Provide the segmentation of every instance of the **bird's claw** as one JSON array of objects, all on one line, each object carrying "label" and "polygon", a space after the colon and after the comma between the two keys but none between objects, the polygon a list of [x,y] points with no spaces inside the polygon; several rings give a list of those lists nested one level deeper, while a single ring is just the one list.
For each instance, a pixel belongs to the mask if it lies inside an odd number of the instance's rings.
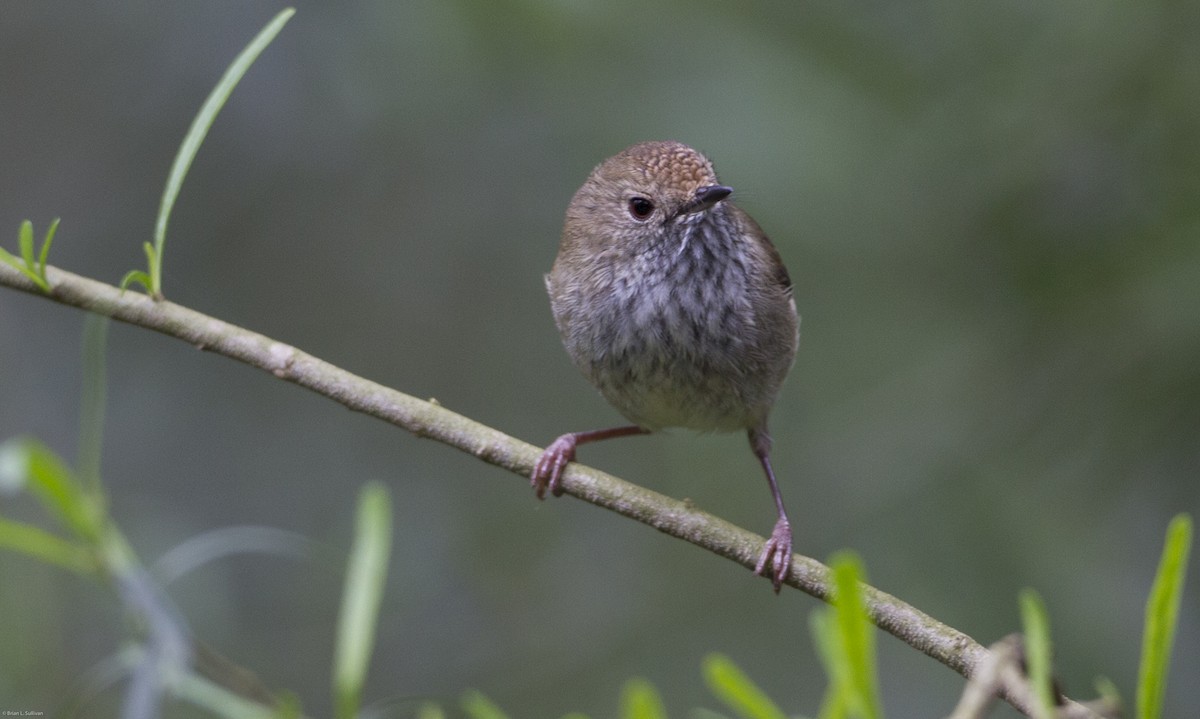
[{"label": "bird's claw", "polygon": [[567,434],[559,437],[546,448],[536,464],[531,474],[531,485],[534,489],[538,499],[543,499],[547,490],[554,496],[562,496],[563,490],[561,485],[562,475],[567,464],[575,459],[577,441],[574,435]]},{"label": "bird's claw", "polygon": [[780,517],[776,524],[770,537],[765,543],[761,554],[754,571],[757,575],[771,577],[775,593],[779,593],[783,583],[790,573],[792,553],[792,532],[789,521],[784,517]]}]

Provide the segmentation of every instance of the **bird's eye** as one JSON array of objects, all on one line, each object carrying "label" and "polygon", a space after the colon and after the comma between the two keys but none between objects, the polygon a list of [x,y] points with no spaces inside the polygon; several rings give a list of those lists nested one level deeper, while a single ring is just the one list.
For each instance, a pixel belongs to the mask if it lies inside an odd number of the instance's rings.
[{"label": "bird's eye", "polygon": [[635,219],[640,221],[648,218],[654,210],[654,204],[648,199],[644,197],[636,196],[629,200],[628,206],[631,216]]}]

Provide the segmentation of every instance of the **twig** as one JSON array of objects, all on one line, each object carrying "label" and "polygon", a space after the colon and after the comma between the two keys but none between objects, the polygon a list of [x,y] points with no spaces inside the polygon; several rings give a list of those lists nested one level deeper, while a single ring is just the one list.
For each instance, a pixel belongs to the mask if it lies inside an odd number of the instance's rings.
[{"label": "twig", "polygon": [[[995,698],[1003,693],[1027,706],[1037,706],[1036,697],[1024,668],[1025,651],[1023,637],[1018,634],[1012,634],[991,645],[988,656],[977,667],[976,673],[969,680],[954,711],[947,719],[981,719],[986,716]],[[1054,709],[1055,719],[1115,719],[1120,714],[1117,707],[1102,701],[1085,704],[1065,701],[1061,694],[1056,692],[1057,705]]]},{"label": "twig", "polygon": [[[281,342],[165,300],[156,301],[143,294],[127,291],[52,267],[45,268],[51,290],[48,295],[17,270],[0,263],[0,284],[175,337],[202,349],[233,358],[334,400],[350,409],[388,421],[420,437],[431,438],[527,478],[542,450],[432,402],[415,398],[353,374]],[[764,542],[764,538],[684,503],[586,466],[572,463],[563,477],[565,493],[648,525],[753,569]],[[876,626],[970,679],[989,651],[967,635],[936,620],[908,604],[871,586],[864,586],[867,607]],[[826,602],[830,599],[828,568],[814,559],[794,554],[787,584]],[[1032,708],[1026,699],[1002,691],[1004,700],[1028,715]]]}]

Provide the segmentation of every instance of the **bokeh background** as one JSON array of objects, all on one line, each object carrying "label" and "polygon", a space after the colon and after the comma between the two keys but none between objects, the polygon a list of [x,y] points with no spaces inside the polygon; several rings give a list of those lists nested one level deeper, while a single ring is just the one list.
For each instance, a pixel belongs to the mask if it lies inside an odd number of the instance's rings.
[{"label": "bokeh background", "polygon": [[[285,341],[357,373],[444,405],[534,443],[620,419],[575,371],[559,345],[542,286],[569,198],[596,162],[638,140],[677,138],[703,150],[779,247],[794,280],[803,323],[800,355],[773,417],[776,465],[797,526],[796,550],[821,559],[844,547],[861,553],[873,583],[988,644],[1018,627],[1017,591],[1035,586],[1049,606],[1062,682],[1073,697],[1090,698],[1094,676],[1108,675],[1132,701],[1144,603],[1169,517],[1200,505],[1200,4],[1173,2],[646,2],[436,1],[298,3],[298,14],[254,66],[218,119],[184,186],[167,239],[165,291],[172,300]],[[357,489],[369,479],[386,482],[397,508],[394,554],[367,696],[392,716],[408,716],[418,698],[451,702],[467,687],[484,691],[515,717],[614,716],[622,681],[643,675],[661,687],[673,716],[713,706],[698,669],[707,651],[726,652],[790,712],[815,714],[824,683],[806,622],[819,603],[794,591],[779,597],[741,568],[573,499],[536,503],[524,480],[362,416],[269,376],[138,328],[114,326],[110,335],[108,418],[103,470],[115,514],[145,562],[211,529],[246,525],[279,528],[313,540],[307,554],[240,555],[204,565],[167,587],[194,634],[277,687],[295,690],[310,713],[325,714],[334,623]],[[63,218],[51,262],[112,283],[142,263],[166,172],[190,120],[228,62],[283,5],[269,2],[81,3],[10,0],[0,7],[0,235],[11,250],[20,220]],[[105,587],[6,553],[0,556],[0,709],[55,711],[127,632],[126,619]],[[0,438],[29,433],[74,458],[80,401],[82,312],[0,288]],[[774,522],[769,492],[742,437],[672,434],[586,448],[582,460],[767,533]],[[946,715],[963,687],[957,674],[881,635],[881,678],[889,717]],[[1200,704],[1200,575],[1193,559],[1167,700],[1168,714],[1183,717]],[[4,514],[42,522],[32,503],[4,497]],[[90,704],[90,716],[112,715],[121,695],[112,689]]]}]

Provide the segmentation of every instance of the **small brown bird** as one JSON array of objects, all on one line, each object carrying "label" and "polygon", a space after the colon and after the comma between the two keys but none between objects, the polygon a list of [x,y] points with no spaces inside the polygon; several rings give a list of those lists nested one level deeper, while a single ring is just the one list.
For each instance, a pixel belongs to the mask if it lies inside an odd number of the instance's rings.
[{"label": "small brown bird", "polygon": [[544,452],[530,477],[538,497],[562,495],[561,476],[580,444],[676,427],[707,431],[747,430],[752,449],[764,469],[778,512],[778,519],[754,572],[771,578],[778,593],[791,565],[792,531],[772,468],[767,418],[797,350],[799,324],[790,278],[775,247],[754,220],[727,200],[733,189],[719,184],[710,160],[684,144],[666,141],[636,144],[597,166],[569,204],[557,259],[545,279],[554,317],[566,349],[580,371],[633,425],[560,435]]}]

